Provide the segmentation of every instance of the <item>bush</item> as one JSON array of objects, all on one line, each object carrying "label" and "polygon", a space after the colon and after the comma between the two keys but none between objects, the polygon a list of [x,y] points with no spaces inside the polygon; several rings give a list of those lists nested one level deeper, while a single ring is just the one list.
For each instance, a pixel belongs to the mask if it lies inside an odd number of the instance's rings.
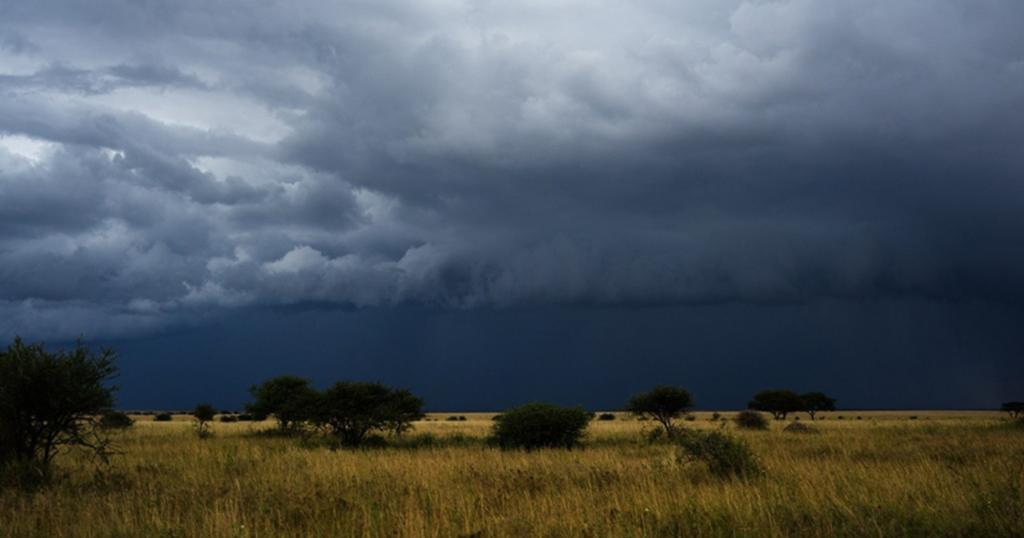
[{"label": "bush", "polygon": [[251,414],[247,413],[242,413],[236,416],[238,421],[256,421],[255,417]]},{"label": "bush", "polygon": [[127,413],[116,411],[110,411],[102,414],[98,423],[99,427],[108,430],[122,430],[130,428],[134,425],[134,421]]},{"label": "bush", "polygon": [[411,423],[424,417],[422,407],[424,403],[423,399],[413,396],[407,389],[398,389],[385,386],[378,382],[368,383],[344,381],[336,383],[318,396],[312,406],[314,423],[324,428],[339,438],[342,445],[348,447],[357,447],[367,441],[371,432],[391,433],[398,435],[411,428]]},{"label": "bush", "polygon": [[819,433],[818,429],[813,426],[798,422],[793,422],[785,427],[784,430],[785,432],[794,433]]},{"label": "bush", "polygon": [[597,420],[602,421],[614,421],[616,418],[614,414],[610,413],[601,413],[597,418]]},{"label": "bush", "polygon": [[552,404],[535,402],[509,409],[502,414],[502,418],[493,425],[491,442],[503,449],[522,449],[531,450],[541,448],[563,448],[570,449],[578,445],[591,418],[590,414],[579,407],[567,408]]},{"label": "bush", "polygon": [[712,474],[719,478],[726,479],[734,477],[747,478],[763,474],[763,469],[750,449],[742,440],[717,431],[689,431],[679,436],[679,443],[684,451],[683,458],[693,461],[699,461],[705,463]]},{"label": "bush", "polygon": [[234,415],[223,415],[219,417],[219,421],[223,423],[234,423],[239,421],[239,420],[238,416]]},{"label": "bush", "polygon": [[756,411],[750,410],[743,410],[737,414],[734,420],[737,425],[740,429],[755,430],[765,430],[769,428],[769,423],[766,417],[762,414]]},{"label": "bush", "polygon": [[172,414],[167,412],[157,413],[154,417],[154,421],[161,422],[172,421]]},{"label": "bush", "polygon": [[197,433],[200,439],[204,439],[210,436],[209,422],[213,421],[217,411],[208,403],[199,403],[190,414],[196,419],[196,427]]},{"label": "bush", "polygon": [[720,412],[714,412],[710,418],[709,421],[714,422],[716,422],[722,419],[722,416]]},{"label": "bush", "polygon": [[454,421],[465,420],[465,417],[460,417],[452,415],[448,417],[444,420],[449,421]]}]

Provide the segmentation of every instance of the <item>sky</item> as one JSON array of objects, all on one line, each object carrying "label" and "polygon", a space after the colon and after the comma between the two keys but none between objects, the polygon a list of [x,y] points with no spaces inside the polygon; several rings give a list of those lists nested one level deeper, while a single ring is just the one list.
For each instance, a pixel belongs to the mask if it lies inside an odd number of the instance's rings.
[{"label": "sky", "polygon": [[825,390],[845,408],[989,408],[1024,397],[1024,39],[1024,4],[1016,0],[802,0],[398,1],[0,0],[0,336],[64,345],[76,338],[120,351],[120,403],[127,408],[188,408],[203,400],[232,409],[246,402],[248,385],[282,373],[305,375],[321,388],[343,378],[410,387],[433,410],[495,410],[535,400],[610,410],[657,383],[685,386],[702,409],[737,409],[760,389]]}]

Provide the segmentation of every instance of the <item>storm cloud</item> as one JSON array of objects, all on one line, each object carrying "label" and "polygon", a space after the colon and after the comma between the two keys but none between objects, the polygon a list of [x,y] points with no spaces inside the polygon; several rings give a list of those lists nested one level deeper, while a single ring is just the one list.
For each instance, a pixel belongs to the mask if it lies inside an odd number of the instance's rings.
[{"label": "storm cloud", "polygon": [[1024,41],[1019,30],[1024,6],[1018,1],[961,2],[931,1],[623,2],[334,2],[44,1],[4,3],[0,44],[0,331],[64,337],[79,333],[121,336],[147,333],[243,306],[271,307],[312,303],[354,307],[420,305],[459,308],[559,305],[635,306],[913,299],[993,303],[1018,310],[1024,303]]}]

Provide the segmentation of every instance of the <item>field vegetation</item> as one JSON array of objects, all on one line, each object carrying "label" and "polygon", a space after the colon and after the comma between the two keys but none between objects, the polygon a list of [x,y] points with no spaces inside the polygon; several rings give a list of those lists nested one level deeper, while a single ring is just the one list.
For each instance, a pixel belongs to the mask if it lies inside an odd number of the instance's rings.
[{"label": "field vegetation", "polygon": [[600,536],[1024,536],[1024,427],[995,412],[839,412],[825,413],[814,422],[814,436],[784,431],[793,420],[771,421],[767,430],[739,429],[733,412],[691,414],[694,418],[675,427],[687,431],[720,432],[749,448],[758,472],[721,476],[706,461],[688,456],[677,440],[653,433],[662,425],[617,412],[614,420],[591,421],[580,446],[574,449],[500,450],[485,442],[495,423],[492,414],[461,413],[467,420],[446,420],[452,413],[432,414],[413,424],[413,429],[372,447],[348,449],[316,439],[272,434],[280,427],[272,421],[209,422],[209,437],[198,439],[192,417],[177,414],[171,421],[155,421],[153,416],[134,416],[135,425],[113,434],[117,453],[106,463],[84,451],[69,451],[57,461],[50,481],[32,487],[0,487],[0,537],[153,537]]}]

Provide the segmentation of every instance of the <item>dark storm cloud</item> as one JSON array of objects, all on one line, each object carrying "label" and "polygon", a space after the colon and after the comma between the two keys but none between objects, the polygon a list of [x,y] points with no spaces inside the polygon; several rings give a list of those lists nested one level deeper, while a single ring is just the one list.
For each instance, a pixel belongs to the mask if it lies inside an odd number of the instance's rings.
[{"label": "dark storm cloud", "polygon": [[213,306],[297,304],[312,301],[364,307],[412,303],[455,307],[567,304],[645,305],[744,302],[768,304],[901,297],[1022,304],[1024,293],[1023,157],[1024,41],[1017,27],[1024,13],[1020,2],[833,2],[609,3],[599,10],[574,2],[498,6],[481,3],[363,3],[109,2],[44,1],[12,6],[0,25],[1,309],[18,320],[59,318],[51,312],[118,312],[124,326],[145,330]]}]

